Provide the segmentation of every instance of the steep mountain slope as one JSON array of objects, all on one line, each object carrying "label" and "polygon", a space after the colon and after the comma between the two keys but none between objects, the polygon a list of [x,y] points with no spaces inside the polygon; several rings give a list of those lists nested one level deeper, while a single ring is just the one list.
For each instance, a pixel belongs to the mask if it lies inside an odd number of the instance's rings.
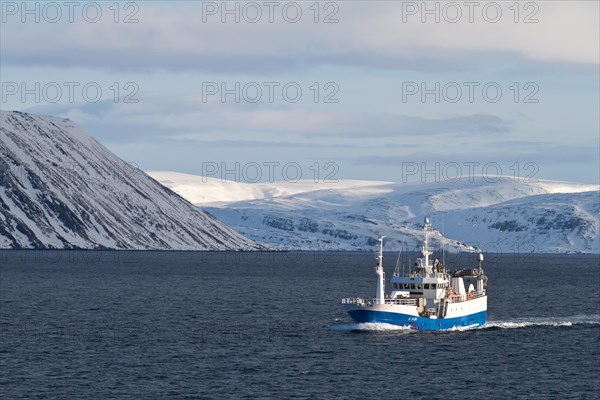
[{"label": "steep mountain slope", "polygon": [[[598,186],[582,184],[548,181],[525,182],[507,178],[491,181],[481,177],[454,182],[401,184],[385,182],[343,181],[336,183],[303,182],[297,186],[293,183],[245,184],[165,172],[149,172],[152,176],[210,212],[246,236],[277,248],[288,249],[371,249],[378,234],[386,234],[386,249],[417,250],[421,237],[420,224],[425,216],[430,217],[434,226],[445,234],[437,233],[433,239],[436,246],[443,246],[449,250],[472,250],[476,247],[492,252],[513,253],[534,252],[576,252],[599,253],[599,232],[600,192]],[[196,193],[203,193],[203,197],[196,197]]]},{"label": "steep mountain slope", "polygon": [[206,213],[198,209],[175,193],[161,185],[141,171],[120,159],[69,120],[55,117],[1,111],[0,119],[0,248],[101,248],[134,249],[221,250],[256,249],[258,245],[242,236]]}]

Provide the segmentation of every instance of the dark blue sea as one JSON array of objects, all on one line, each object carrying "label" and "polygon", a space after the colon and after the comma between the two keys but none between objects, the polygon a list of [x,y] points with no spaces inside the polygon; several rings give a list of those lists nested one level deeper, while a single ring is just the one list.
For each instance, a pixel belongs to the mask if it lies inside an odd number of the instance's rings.
[{"label": "dark blue sea", "polygon": [[[0,395],[2,399],[466,399],[599,399],[600,388],[600,268],[598,256],[570,255],[508,255],[487,258],[489,322],[484,328],[451,332],[425,332],[391,329],[386,325],[357,326],[345,314],[339,300],[344,297],[373,295],[375,286],[373,253],[230,253],[71,251],[4,251],[0,251]],[[464,255],[448,261],[449,267],[475,265],[474,256]],[[388,277],[393,273],[396,254],[386,258]]]}]

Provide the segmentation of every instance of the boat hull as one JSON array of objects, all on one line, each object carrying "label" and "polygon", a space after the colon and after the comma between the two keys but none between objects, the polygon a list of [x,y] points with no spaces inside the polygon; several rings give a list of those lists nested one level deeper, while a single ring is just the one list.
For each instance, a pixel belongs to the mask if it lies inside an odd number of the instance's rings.
[{"label": "boat hull", "polygon": [[353,320],[359,323],[385,323],[389,324],[409,327],[420,330],[445,330],[463,327],[477,327],[485,324],[487,317],[487,311],[482,311],[462,316],[436,319],[395,312],[372,310],[361,308],[347,310]]}]

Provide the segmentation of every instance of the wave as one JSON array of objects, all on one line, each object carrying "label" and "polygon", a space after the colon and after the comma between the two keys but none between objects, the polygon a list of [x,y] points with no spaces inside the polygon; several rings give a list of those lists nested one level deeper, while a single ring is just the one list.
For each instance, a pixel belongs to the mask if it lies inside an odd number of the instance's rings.
[{"label": "wave", "polygon": [[538,317],[518,318],[513,320],[499,321],[489,321],[479,328],[480,329],[492,328],[511,329],[539,326],[566,327],[577,325],[596,325],[600,324],[600,315],[575,315],[577,316],[563,317]]},{"label": "wave", "polygon": [[[530,317],[508,320],[488,321],[482,326],[473,325],[469,326],[459,326],[444,330],[444,332],[460,332],[473,330],[490,329],[514,329],[541,326],[560,327],[570,327],[574,325],[596,325],[600,324],[600,315],[575,315],[577,316],[557,317]],[[417,331],[412,326],[401,326],[384,323],[354,323],[352,324],[345,324],[329,326],[328,329],[336,331],[373,331],[377,332],[386,331]]]},{"label": "wave", "polygon": [[384,323],[376,323],[370,322],[368,323],[362,323],[346,324],[329,326],[329,330],[340,331],[404,331],[414,329],[409,326],[402,326]]},{"label": "wave", "polygon": [[477,329],[479,329],[483,327],[478,325],[474,324],[476,325],[462,326],[456,326],[448,329],[444,329],[443,331],[448,332],[459,332],[472,330]]}]

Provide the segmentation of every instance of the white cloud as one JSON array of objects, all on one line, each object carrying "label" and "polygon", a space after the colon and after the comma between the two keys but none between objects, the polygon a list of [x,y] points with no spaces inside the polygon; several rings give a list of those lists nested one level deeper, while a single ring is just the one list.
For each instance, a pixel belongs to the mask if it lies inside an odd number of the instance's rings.
[{"label": "white cloud", "polygon": [[[419,15],[406,16],[404,23],[401,2],[339,2],[338,24],[314,24],[306,2],[302,20],[296,24],[285,23],[279,16],[274,23],[220,23],[218,16],[212,16],[203,24],[201,2],[180,3],[176,5],[140,3],[139,24],[114,23],[108,15],[97,23],[23,23],[11,16],[2,27],[1,41],[4,64],[46,64],[108,68],[177,68],[250,71],[282,70],[320,64],[366,65],[397,68],[470,68],[469,64],[483,62],[475,54],[496,54],[501,57],[534,61],[598,65],[599,59],[599,2],[538,2],[537,23],[515,23],[509,2],[500,2],[504,14],[498,23],[488,23],[476,10],[474,23],[467,22],[467,8],[462,7],[463,16],[459,23],[434,22],[432,16],[427,17],[429,22],[421,23]],[[520,10],[520,20],[533,10]]]},{"label": "white cloud", "polygon": [[[573,140],[588,149],[597,144],[599,37],[599,2],[535,1],[540,7],[537,24],[514,23],[509,8],[514,2],[501,2],[505,15],[498,24],[487,23],[479,16],[476,23],[421,23],[417,14],[403,23],[400,2],[355,1],[339,3],[338,24],[314,24],[308,8],[313,2],[302,2],[307,17],[297,24],[281,22],[256,24],[221,24],[216,17],[203,24],[200,2],[139,3],[138,24],[114,24],[107,3],[103,3],[107,18],[98,23],[20,23],[18,17],[0,25],[1,63],[4,81],[68,80],[99,81],[109,98],[111,82],[135,81],[140,86],[139,104],[112,103],[55,105],[33,108],[37,112],[66,115],[85,127],[102,142],[123,150],[122,156],[131,161],[145,156],[149,168],[168,169],[167,163],[183,163],[197,151],[213,157],[218,145],[224,158],[259,157],[244,148],[250,144],[265,157],[312,157],[315,152],[331,157],[333,147],[345,149],[334,157],[391,157],[429,149],[431,157],[447,153],[455,156],[500,151],[512,157],[512,149],[495,144],[500,140],[530,140],[538,144],[553,138],[556,142],[551,154],[559,154],[562,144],[568,153]],[[269,81],[300,81],[305,89],[304,101],[293,105],[280,100],[274,104],[248,103],[223,105],[216,95],[205,104],[199,96],[203,81]],[[504,89],[503,103],[487,103],[479,99],[474,103],[401,102],[402,81],[499,81]],[[311,103],[309,87],[315,80],[339,82],[339,104]],[[533,80],[539,84],[539,105],[512,101],[511,85],[518,79],[522,85]],[[20,96],[12,96],[11,107],[26,108],[34,104],[19,104]],[[142,155],[139,149],[153,147],[152,156]],[[588,168],[587,176],[597,177],[597,169]],[[163,165],[153,165],[164,152]],[[585,158],[588,163],[597,163],[597,156]],[[287,147],[279,153],[272,150],[278,146]],[[289,146],[302,146],[302,153]]]},{"label": "white cloud", "polygon": [[148,141],[165,140],[189,140],[201,142],[209,142],[217,140],[242,141],[250,139],[257,142],[268,142],[340,145],[352,144],[358,147],[374,139],[391,142],[398,138],[419,140],[424,136],[438,136],[457,137],[467,135],[478,137],[501,137],[511,132],[513,123],[497,116],[486,114],[462,114],[425,117],[385,113],[360,113],[337,110],[311,109],[298,106],[274,107],[267,103],[249,105],[234,103],[203,103],[193,96],[172,101],[163,97],[148,97],[138,104],[115,103],[108,101],[78,106],[67,105],[63,106],[35,107],[29,110],[37,113],[56,114],[69,118],[85,126],[93,126],[100,141],[123,142],[143,139]]}]

